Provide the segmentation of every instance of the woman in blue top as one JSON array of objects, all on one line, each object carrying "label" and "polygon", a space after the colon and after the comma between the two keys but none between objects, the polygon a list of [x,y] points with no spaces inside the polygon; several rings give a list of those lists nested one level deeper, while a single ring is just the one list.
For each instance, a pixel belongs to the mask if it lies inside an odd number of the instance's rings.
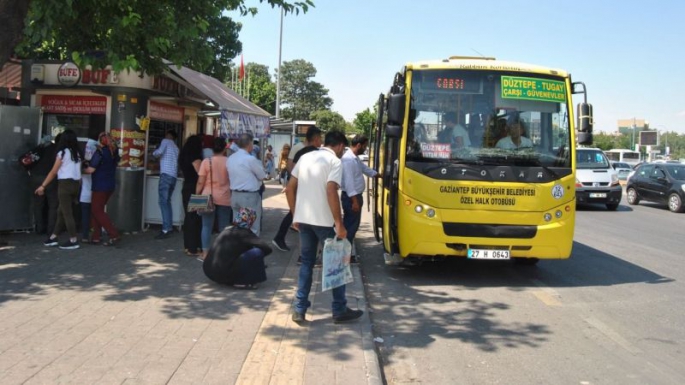
[{"label": "woman in blue top", "polygon": [[120,239],[120,235],[105,210],[105,206],[115,189],[116,169],[119,159],[118,148],[108,133],[102,132],[98,138],[98,149],[93,155],[88,168],[84,171],[92,175],[91,227],[93,228],[92,243],[96,244],[101,242],[102,228],[104,227],[110,239],[102,244],[108,246],[115,245]]}]

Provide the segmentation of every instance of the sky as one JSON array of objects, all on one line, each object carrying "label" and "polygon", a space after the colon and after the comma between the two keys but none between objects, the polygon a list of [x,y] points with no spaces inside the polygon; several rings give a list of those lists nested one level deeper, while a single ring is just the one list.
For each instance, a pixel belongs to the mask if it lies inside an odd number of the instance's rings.
[{"label": "sky", "polygon": [[[313,64],[318,72],[314,80],[325,86],[334,102],[332,109],[351,122],[360,111],[373,107],[380,94],[388,91],[395,73],[407,63],[420,60],[443,59],[453,56],[484,56],[563,69],[571,73],[573,81],[584,81],[594,111],[595,131],[615,132],[618,119],[646,119],[652,128],[685,134],[685,72],[685,16],[685,0],[628,1],[492,0],[465,1],[453,0],[313,0],[316,5],[305,14],[286,15],[283,20],[282,62],[303,59]],[[254,0],[245,0],[246,5],[259,8],[257,16],[242,16],[232,12],[231,17],[243,25],[239,38],[243,45],[244,63],[253,62],[268,66],[272,75],[278,67],[280,10]],[[574,96],[574,103],[582,102],[582,96]]]}]

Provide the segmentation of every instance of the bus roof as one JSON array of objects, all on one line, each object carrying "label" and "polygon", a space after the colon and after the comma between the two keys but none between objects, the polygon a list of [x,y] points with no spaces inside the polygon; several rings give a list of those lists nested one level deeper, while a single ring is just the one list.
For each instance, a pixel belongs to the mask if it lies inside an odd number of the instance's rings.
[{"label": "bus roof", "polygon": [[523,63],[508,61],[503,61],[488,57],[474,57],[454,56],[447,59],[439,60],[429,60],[407,63],[407,69],[464,69],[504,71],[508,71],[534,73],[547,74],[564,77],[569,77],[568,72],[564,70]]}]

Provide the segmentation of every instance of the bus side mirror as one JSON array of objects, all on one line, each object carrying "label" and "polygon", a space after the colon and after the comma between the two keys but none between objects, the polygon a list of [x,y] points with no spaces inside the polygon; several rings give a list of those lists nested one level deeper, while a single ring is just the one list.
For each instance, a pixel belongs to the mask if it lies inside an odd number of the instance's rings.
[{"label": "bus side mirror", "polygon": [[402,131],[402,127],[398,125],[387,125],[386,128],[386,136],[390,138],[394,138],[398,139],[401,138]]},{"label": "bus side mirror", "polygon": [[577,134],[578,144],[583,145],[591,145],[593,142],[593,108],[591,104],[587,103],[579,103],[577,107]]},{"label": "bus side mirror", "polygon": [[405,107],[405,94],[391,94],[388,98],[387,116],[389,125],[402,125],[404,119]]}]

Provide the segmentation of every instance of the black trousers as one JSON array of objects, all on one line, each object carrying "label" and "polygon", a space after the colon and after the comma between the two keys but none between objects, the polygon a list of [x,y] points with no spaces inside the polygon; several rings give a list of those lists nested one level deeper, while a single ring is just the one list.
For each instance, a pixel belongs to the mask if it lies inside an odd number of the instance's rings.
[{"label": "black trousers", "polygon": [[293,219],[292,213],[289,211],[283,219],[281,223],[278,231],[274,238],[274,240],[280,241],[284,242],[289,228],[292,225]]},{"label": "black trousers", "polygon": [[182,189],[182,199],[185,215],[183,227],[184,247],[187,250],[192,253],[198,253],[201,249],[201,240],[202,220],[201,216],[196,213],[187,211],[187,208],[190,197],[195,191],[195,186],[189,187],[184,186]]}]

